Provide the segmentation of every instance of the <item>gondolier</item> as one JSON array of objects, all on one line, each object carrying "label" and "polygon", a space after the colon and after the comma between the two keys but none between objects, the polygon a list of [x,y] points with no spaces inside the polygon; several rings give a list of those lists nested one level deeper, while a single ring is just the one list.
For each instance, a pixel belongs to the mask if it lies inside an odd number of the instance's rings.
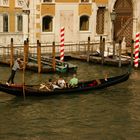
[{"label": "gondolier", "polygon": [[22,69],[23,67],[22,63],[20,58],[17,58],[14,63],[13,67],[12,68],[11,74],[7,82],[6,83],[8,86],[11,81],[11,84],[14,84],[14,79],[17,69]]}]

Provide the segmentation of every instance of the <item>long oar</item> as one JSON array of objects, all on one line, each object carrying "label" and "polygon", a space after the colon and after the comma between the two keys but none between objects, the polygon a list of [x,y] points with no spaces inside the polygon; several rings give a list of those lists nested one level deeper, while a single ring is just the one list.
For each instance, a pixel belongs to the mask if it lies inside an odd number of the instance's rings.
[{"label": "long oar", "polygon": [[[25,101],[25,96],[26,98],[25,93],[25,67],[23,66],[23,78],[22,76],[23,84],[23,95]],[[24,65],[26,64],[22,64]]]},{"label": "long oar", "polygon": [[28,48],[28,44],[27,41],[24,41],[24,49],[23,62],[23,96],[25,101],[25,72],[26,60],[27,54],[28,50],[27,52]]}]

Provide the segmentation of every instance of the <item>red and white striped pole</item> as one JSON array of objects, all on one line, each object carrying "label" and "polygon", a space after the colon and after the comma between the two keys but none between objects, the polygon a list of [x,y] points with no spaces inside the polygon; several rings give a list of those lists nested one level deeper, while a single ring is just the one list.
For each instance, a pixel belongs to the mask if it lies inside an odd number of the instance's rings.
[{"label": "red and white striped pole", "polygon": [[136,35],[135,46],[134,55],[135,53],[134,66],[135,67],[137,68],[139,64],[139,39],[140,35],[139,31]]},{"label": "red and white striped pole", "polygon": [[60,38],[61,41],[60,44],[60,60],[63,61],[64,61],[64,32],[65,28],[63,26],[60,31],[61,40]]}]

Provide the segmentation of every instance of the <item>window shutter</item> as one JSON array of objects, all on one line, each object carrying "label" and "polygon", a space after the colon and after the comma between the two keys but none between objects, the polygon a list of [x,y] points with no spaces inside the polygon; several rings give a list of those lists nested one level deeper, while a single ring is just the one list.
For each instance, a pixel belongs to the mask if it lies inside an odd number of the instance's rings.
[{"label": "window shutter", "polygon": [[103,7],[99,7],[99,8],[97,12],[97,16],[96,29],[96,33],[99,34],[104,34],[104,18],[105,8]]}]

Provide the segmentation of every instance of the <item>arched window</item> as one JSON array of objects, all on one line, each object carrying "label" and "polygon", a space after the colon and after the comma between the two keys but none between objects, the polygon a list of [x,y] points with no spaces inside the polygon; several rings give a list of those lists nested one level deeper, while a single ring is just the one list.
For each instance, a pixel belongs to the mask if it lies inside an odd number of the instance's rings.
[{"label": "arched window", "polygon": [[88,31],[89,29],[89,17],[84,15],[85,16],[81,16],[80,19],[80,31]]},{"label": "arched window", "polygon": [[42,27],[42,31],[45,32],[52,32],[53,28],[52,30],[53,26],[53,17],[49,16],[45,16],[44,18],[43,16]]},{"label": "arched window", "polygon": [[8,32],[8,16],[9,15],[5,14],[3,16],[3,32]]},{"label": "arched window", "polygon": [[52,2],[52,0],[43,0],[43,2]]},{"label": "arched window", "polygon": [[2,3],[3,6],[8,6],[9,4],[9,0],[3,0]]},{"label": "arched window", "polygon": [[81,0],[81,2],[89,2],[89,0]]}]

